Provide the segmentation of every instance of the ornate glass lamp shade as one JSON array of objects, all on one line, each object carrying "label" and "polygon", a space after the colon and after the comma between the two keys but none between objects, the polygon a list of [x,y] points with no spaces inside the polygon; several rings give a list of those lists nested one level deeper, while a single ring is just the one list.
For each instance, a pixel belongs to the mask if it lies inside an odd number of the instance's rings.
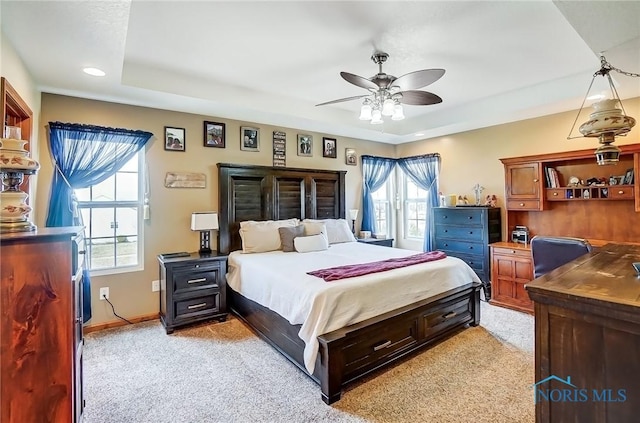
[{"label": "ornate glass lamp shade", "polygon": [[595,137],[599,138],[600,145],[595,153],[599,165],[612,164],[619,161],[620,149],[612,144],[615,140],[615,136],[623,135],[629,132],[636,122],[634,118],[624,115],[621,109],[617,107],[619,102],[619,99],[607,99],[593,104],[594,112],[590,114],[590,119],[579,127],[580,133],[586,137]]}]

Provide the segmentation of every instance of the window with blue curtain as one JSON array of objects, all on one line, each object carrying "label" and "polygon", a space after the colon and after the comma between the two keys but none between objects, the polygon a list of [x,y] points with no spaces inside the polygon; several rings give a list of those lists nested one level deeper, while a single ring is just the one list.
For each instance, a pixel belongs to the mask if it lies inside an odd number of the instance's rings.
[{"label": "window with blue curtain", "polygon": [[394,168],[396,163],[396,159],[392,158],[379,157],[367,155],[360,156],[362,160],[363,182],[363,198],[362,207],[363,211],[362,216],[361,231],[369,231],[373,233],[377,233],[376,222],[375,205],[372,194],[383,186],[389,177]]},{"label": "window with blue curtain", "polygon": [[426,216],[423,247],[423,251],[433,251],[431,229],[428,220],[432,212],[432,208],[438,206],[438,190],[437,181],[440,164],[440,155],[436,153],[397,159],[397,163],[400,168],[417,186],[427,192],[426,203]]},{"label": "window with blue curtain", "polygon": [[[54,163],[54,172],[46,223],[46,227],[54,227],[82,225],[82,220],[77,210],[77,205],[74,198],[74,190],[85,188],[98,184],[114,174],[145,146],[153,134],[145,131],[103,127],[91,125],[54,122],[49,122],[49,138],[50,148]],[[85,268],[83,278],[83,290],[84,300],[83,309],[85,322],[91,318],[90,272]]]}]

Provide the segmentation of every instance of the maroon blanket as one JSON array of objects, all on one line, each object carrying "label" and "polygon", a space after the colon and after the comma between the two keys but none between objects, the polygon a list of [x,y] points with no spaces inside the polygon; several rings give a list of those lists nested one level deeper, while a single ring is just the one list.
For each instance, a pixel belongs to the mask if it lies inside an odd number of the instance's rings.
[{"label": "maroon blanket", "polygon": [[405,257],[395,258],[380,261],[361,264],[346,265],[312,271],[307,274],[321,278],[328,282],[337,280],[390,270],[411,265],[438,260],[445,258],[446,254],[441,251],[434,251],[432,252],[422,253]]}]

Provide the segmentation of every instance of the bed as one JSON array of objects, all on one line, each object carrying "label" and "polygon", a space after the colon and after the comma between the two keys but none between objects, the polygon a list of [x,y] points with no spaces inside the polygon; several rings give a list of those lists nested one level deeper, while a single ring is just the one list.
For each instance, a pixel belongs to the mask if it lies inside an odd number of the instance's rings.
[{"label": "bed", "polygon": [[[472,270],[468,275],[468,280],[430,292],[427,297],[388,310],[383,308],[381,313],[335,329],[328,323],[329,331],[302,331],[315,339],[304,340],[299,336],[304,324],[284,317],[248,294],[243,295],[231,286],[238,286],[230,272],[228,279],[227,298],[230,310],[257,333],[320,385],[322,400],[328,404],[340,400],[343,386],[417,350],[425,348],[454,333],[462,327],[480,324],[480,284]],[[345,218],[345,171],[335,171],[218,164],[219,180],[219,251],[225,253],[241,250],[240,222],[249,220],[316,219],[332,219]],[[382,247],[353,243],[345,248],[370,249],[367,254],[382,255],[384,251],[401,255],[406,253]],[[233,253],[230,257],[230,265],[243,257],[253,255]],[[308,352],[309,341],[313,342],[315,358],[311,364]],[[277,256],[296,253],[275,252],[266,260],[275,260]],[[265,274],[259,282],[279,277]],[[340,244],[331,246],[330,250],[337,252]]]}]

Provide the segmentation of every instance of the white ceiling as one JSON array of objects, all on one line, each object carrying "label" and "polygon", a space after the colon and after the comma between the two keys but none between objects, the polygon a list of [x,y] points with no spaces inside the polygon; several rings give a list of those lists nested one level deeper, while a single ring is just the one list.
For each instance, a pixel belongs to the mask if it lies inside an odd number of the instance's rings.
[{"label": "white ceiling", "polygon": [[[579,108],[594,72],[600,68],[598,53],[603,51],[611,65],[629,72],[640,73],[640,1],[278,1],[0,1],[1,30],[20,55],[41,91],[273,125],[397,144]],[[338,75],[341,70],[369,78],[379,70],[369,57],[377,49],[390,55],[382,71],[397,76],[420,69],[445,68],[444,77],[424,89],[443,97],[441,105],[405,106],[406,120],[375,125],[358,120],[359,100],[317,107],[317,103],[366,93],[365,89],[347,83]],[[611,72],[622,99],[640,96],[640,80]],[[90,77],[80,71],[90,65],[108,72],[104,78]],[[600,84],[591,93],[605,88]]]}]

